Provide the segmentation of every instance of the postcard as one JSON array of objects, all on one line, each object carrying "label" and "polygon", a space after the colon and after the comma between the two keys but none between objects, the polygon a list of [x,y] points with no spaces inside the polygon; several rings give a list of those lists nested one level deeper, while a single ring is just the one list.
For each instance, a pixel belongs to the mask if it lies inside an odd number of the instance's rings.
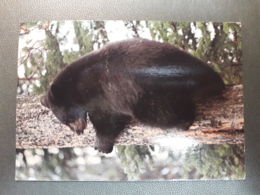
[{"label": "postcard", "polygon": [[243,100],[241,22],[185,22],[163,21],[130,21],[110,20],[100,21],[88,20],[86,21],[40,21],[20,23],[18,54],[16,128],[16,180],[61,181],[155,181],[190,180],[245,180],[244,117],[244,105]]}]

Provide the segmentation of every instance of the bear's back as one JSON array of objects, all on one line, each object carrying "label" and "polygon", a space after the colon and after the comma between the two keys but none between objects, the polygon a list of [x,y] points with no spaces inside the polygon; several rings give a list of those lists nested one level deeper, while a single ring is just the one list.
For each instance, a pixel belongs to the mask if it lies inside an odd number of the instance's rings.
[{"label": "bear's back", "polygon": [[111,43],[102,48],[99,52],[104,53],[106,61],[105,65],[110,74],[125,74],[125,76],[132,75],[138,83],[148,90],[157,90],[161,89],[172,90],[186,90],[194,94],[202,96],[205,95],[207,96],[219,94],[224,88],[224,84],[220,76],[210,67],[199,59],[180,49],[170,44],[147,40],[145,39],[135,38],[132,39]]}]

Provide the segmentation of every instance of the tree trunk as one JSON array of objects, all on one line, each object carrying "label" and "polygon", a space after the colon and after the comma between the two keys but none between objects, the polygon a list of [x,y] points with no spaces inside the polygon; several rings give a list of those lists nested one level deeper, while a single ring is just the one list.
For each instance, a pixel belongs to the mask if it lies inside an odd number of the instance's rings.
[{"label": "tree trunk", "polygon": [[[197,100],[197,116],[195,121],[188,131],[164,130],[157,128],[151,128],[143,126],[139,124],[130,127],[120,135],[116,143],[118,145],[153,145],[157,143],[159,139],[163,137],[170,138],[184,138],[189,139],[198,143],[211,144],[240,144],[244,142],[244,134],[243,130],[244,122],[243,89],[242,85],[238,85],[234,86],[227,86],[225,91],[222,97],[216,97],[204,100]],[[50,110],[44,107],[40,103],[40,96],[30,96],[20,95],[17,97],[16,136],[16,148],[38,148],[61,147],[74,147],[91,146],[94,144],[95,134],[92,124],[88,120],[88,127],[85,129],[84,134],[79,136],[74,133],[66,126],[60,123],[55,117]]]}]

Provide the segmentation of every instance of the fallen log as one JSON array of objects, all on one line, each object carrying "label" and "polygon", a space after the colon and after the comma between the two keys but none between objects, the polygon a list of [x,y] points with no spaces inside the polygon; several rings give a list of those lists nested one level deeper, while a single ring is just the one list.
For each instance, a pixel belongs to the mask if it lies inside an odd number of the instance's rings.
[{"label": "fallen log", "polygon": [[[202,144],[240,144],[244,143],[244,116],[243,93],[243,85],[235,85],[233,86],[227,86],[225,91],[222,97],[216,97],[204,100],[197,100],[197,114],[196,119],[192,126],[186,131],[180,131],[171,129],[163,130],[159,128],[151,128],[138,124],[133,125],[124,131],[116,142],[116,145],[153,145],[158,143],[158,141],[161,137],[174,138],[187,138]],[[49,109],[47,109],[40,104],[40,96],[17,95],[16,123],[16,148],[26,148],[75,147],[94,146],[95,130],[88,119],[88,126],[83,135],[77,135],[66,126],[60,123],[55,117]]]}]

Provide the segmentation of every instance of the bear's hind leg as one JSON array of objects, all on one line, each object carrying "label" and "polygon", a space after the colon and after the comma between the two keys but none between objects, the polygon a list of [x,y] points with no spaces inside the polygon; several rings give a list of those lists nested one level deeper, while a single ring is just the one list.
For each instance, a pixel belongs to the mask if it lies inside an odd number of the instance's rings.
[{"label": "bear's hind leg", "polygon": [[193,122],[195,118],[195,105],[192,99],[188,94],[165,93],[161,93],[156,95],[146,95],[142,97],[134,107],[134,116],[141,122],[150,126],[159,127],[165,129],[171,128],[175,128],[185,130],[187,130]]}]

